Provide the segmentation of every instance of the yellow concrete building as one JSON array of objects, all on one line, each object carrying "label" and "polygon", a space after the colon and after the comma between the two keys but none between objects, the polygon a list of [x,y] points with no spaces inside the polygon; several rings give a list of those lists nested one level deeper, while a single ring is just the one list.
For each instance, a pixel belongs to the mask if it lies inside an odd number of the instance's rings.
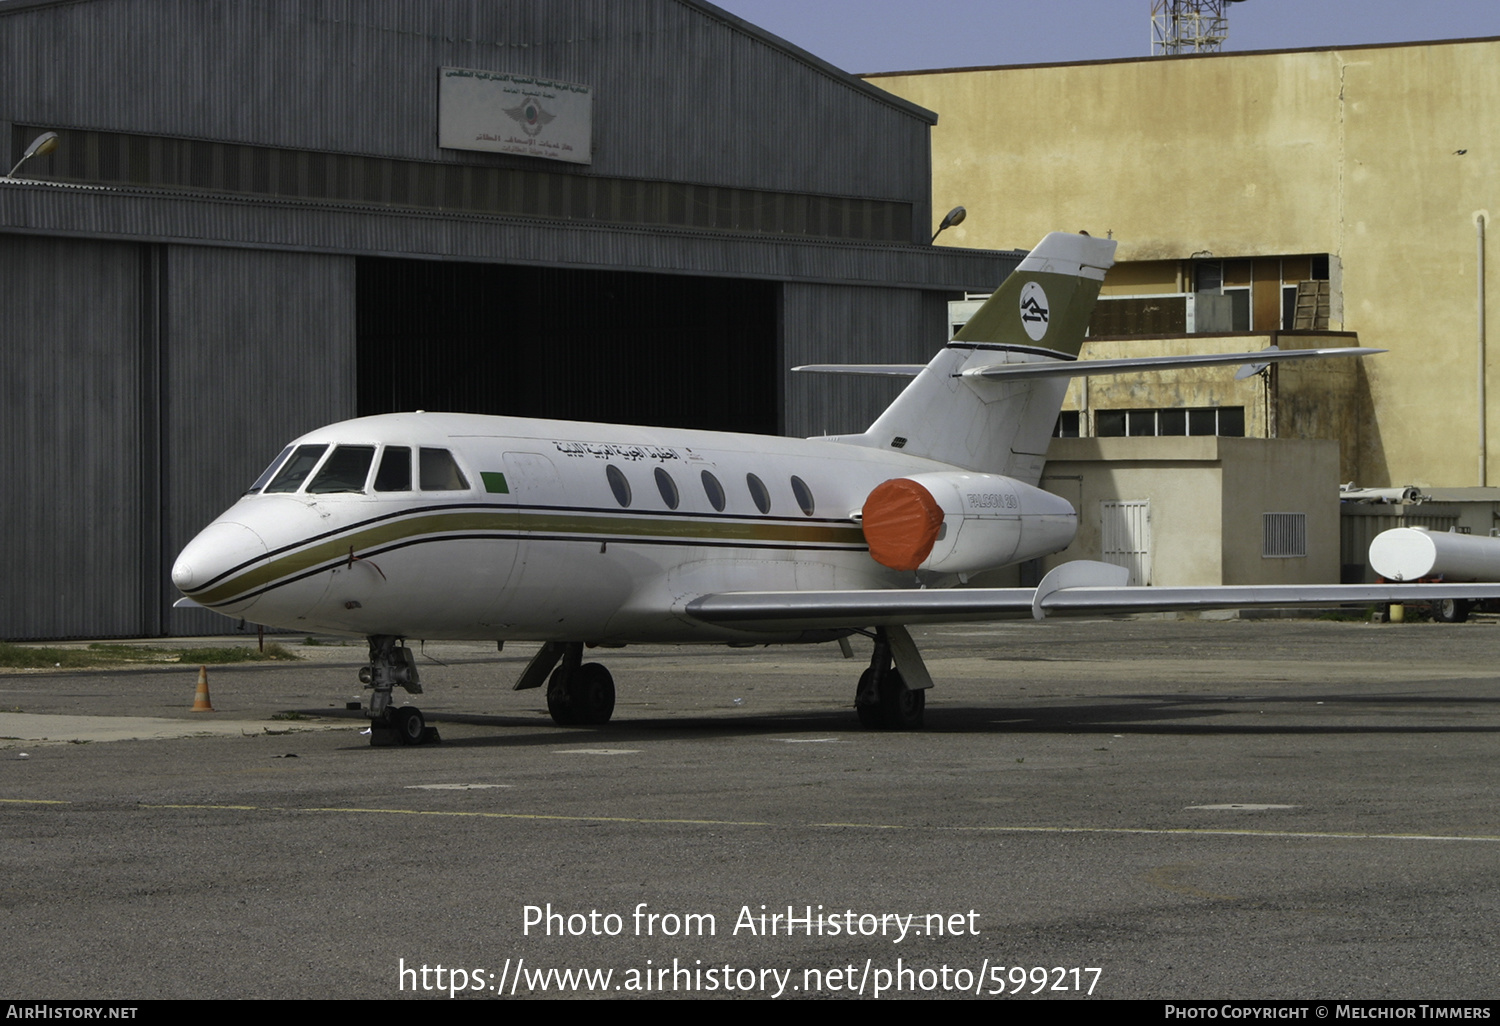
[{"label": "yellow concrete building", "polygon": [[872,76],[871,82],[940,114],[933,134],[934,210],[965,205],[969,219],[940,236],[939,245],[1025,249],[1050,230],[1086,230],[1121,244],[1084,357],[1358,343],[1390,352],[1311,374],[1285,368],[1248,381],[1181,375],[1168,379],[1092,379],[1071,392],[1064,435],[1199,434],[1178,424],[1194,416],[1240,418],[1216,433],[1266,438],[1331,438],[1341,442],[1339,477],[1366,485],[1470,486],[1491,484],[1500,467],[1500,425],[1485,425],[1480,367],[1500,360],[1485,352],[1484,321],[1500,318],[1500,302],[1484,303],[1500,282],[1495,254],[1481,284],[1490,206],[1500,211],[1500,38],[1404,45],[1140,59],[1098,63],[970,69]]}]

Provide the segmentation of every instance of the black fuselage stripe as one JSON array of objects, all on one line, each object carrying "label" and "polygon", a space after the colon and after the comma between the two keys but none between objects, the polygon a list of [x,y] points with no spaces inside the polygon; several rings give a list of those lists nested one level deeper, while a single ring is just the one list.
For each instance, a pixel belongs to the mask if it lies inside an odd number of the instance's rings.
[{"label": "black fuselage stripe", "polygon": [[[866,546],[846,545],[794,544],[771,542],[746,542],[660,539],[629,536],[608,537],[600,536],[522,534],[518,533],[436,535],[405,540],[353,557],[356,562],[418,545],[450,541],[553,541],[595,544],[676,546],[711,548],[735,548],[757,550],[789,550],[797,552],[868,552]],[[208,604],[207,609],[247,601],[277,589],[352,564],[348,557],[341,557],[252,591],[234,596],[221,602]]]},{"label": "black fuselage stripe", "polygon": [[806,517],[798,518],[684,511],[638,511],[592,507],[479,503],[463,503],[410,508],[374,517],[287,544],[260,556],[256,556],[226,570],[192,591],[201,592],[270,558],[278,557],[316,543],[369,528],[375,525],[414,516],[437,513],[472,511],[488,511],[519,514],[524,512],[589,514],[614,518],[736,521],[751,524],[799,525],[822,524],[849,527],[853,525],[848,519]]}]

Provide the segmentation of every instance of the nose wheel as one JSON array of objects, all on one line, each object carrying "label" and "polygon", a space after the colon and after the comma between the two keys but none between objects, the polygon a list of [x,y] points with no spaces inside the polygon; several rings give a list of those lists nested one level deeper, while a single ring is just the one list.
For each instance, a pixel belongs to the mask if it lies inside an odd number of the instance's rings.
[{"label": "nose wheel", "polygon": [[370,663],[360,669],[359,679],[371,693],[368,708],[371,724],[371,746],[416,745],[440,741],[437,729],[427,725],[421,711],[414,706],[392,707],[391,702],[394,688],[399,685],[412,694],[422,693],[418,671],[411,651],[392,636],[371,636],[369,640]]},{"label": "nose wheel", "polygon": [[422,744],[428,740],[427,731],[431,729],[436,740],[436,729],[427,727],[422,713],[415,706],[403,706],[391,712],[394,729],[401,744],[410,745]]}]

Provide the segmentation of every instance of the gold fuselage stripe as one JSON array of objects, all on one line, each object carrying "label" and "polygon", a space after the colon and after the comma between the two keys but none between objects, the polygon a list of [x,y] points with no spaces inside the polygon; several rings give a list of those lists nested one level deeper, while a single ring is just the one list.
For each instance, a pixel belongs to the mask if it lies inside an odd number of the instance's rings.
[{"label": "gold fuselage stripe", "polygon": [[431,513],[387,521],[333,535],[296,551],[273,553],[190,596],[203,605],[219,604],[314,568],[395,544],[470,532],[501,532],[528,535],[580,535],[607,536],[606,540],[656,539],[695,542],[770,544],[866,547],[860,527],[808,523],[647,518],[615,514],[536,512],[503,508]]}]

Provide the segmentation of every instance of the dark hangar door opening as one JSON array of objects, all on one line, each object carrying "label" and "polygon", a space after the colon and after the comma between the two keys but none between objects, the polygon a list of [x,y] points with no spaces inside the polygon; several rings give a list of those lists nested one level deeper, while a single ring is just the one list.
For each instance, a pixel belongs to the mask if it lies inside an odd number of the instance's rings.
[{"label": "dark hangar door opening", "polygon": [[361,258],[356,265],[358,410],[361,415],[418,410],[460,412],[769,433],[778,431],[778,283],[610,271],[568,270],[520,266]]}]

